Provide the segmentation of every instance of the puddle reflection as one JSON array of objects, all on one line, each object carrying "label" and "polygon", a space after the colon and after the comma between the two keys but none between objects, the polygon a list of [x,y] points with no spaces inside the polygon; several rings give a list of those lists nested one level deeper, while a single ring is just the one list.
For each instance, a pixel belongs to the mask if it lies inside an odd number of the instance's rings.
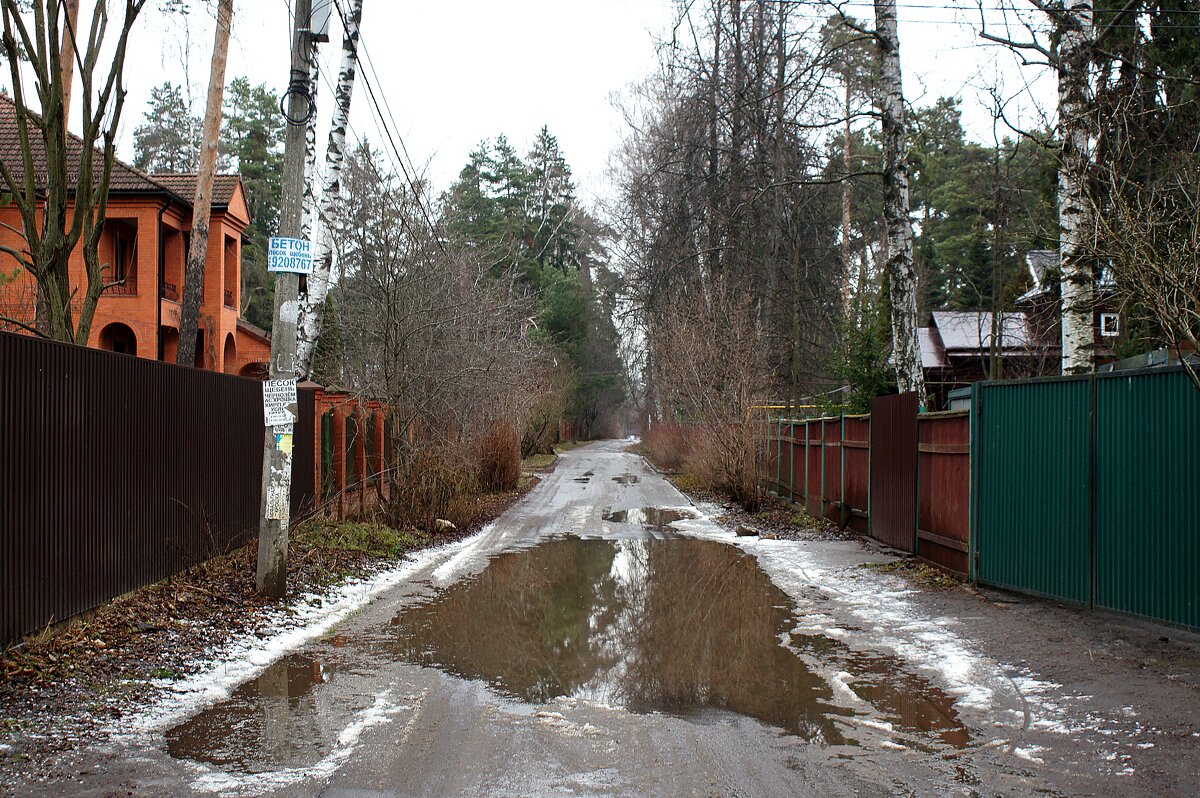
[{"label": "puddle reflection", "polygon": [[605,511],[602,516],[605,521],[635,525],[651,531],[666,532],[674,531],[670,525],[677,521],[697,518],[695,514],[686,510],[667,509],[649,507],[640,508]]},{"label": "puddle reflection", "polygon": [[[794,604],[744,552],[721,542],[672,537],[619,541],[567,538],[495,557],[481,574],[457,583],[424,602],[404,607],[384,628],[367,637],[329,637],[320,659],[295,653],[239,687],[230,698],[166,732],[169,754],[247,773],[308,766],[330,753],[348,719],[373,704],[374,680],[355,690],[324,688],[327,676],[372,679],[389,661],[435,667],[464,678],[486,681],[499,694],[536,704],[571,695],[643,713],[660,712],[705,721],[729,712],[751,717],[821,745],[854,744],[887,723],[895,730],[887,735],[908,746],[927,751],[968,745],[969,733],[959,721],[948,696],[893,658],[853,651],[842,642],[819,635],[794,635]],[[665,527],[688,512],[620,510],[608,520]],[[857,697],[848,701],[843,682]]]},{"label": "puddle reflection", "polygon": [[320,759],[332,746],[319,727],[313,688],[325,681],[326,670],[322,663],[308,656],[293,654],[271,665],[260,676],[241,685],[229,699],[202,712],[167,732],[167,750],[173,757],[188,758],[246,772],[263,772],[288,764],[302,765]]},{"label": "puddle reflection", "polygon": [[[793,638],[788,649],[780,642],[793,626],[791,600],[772,583],[753,558],[724,543],[688,539],[601,541],[570,538],[496,557],[478,577],[454,585],[433,600],[401,611],[391,623],[396,656],[405,661],[437,667],[465,678],[485,680],[499,693],[537,704],[568,695],[623,706],[635,712],[658,712],[695,717],[723,710],[750,716],[815,742],[831,744],[853,743],[852,710],[836,703],[826,673],[841,673],[872,714],[928,741],[957,746],[965,744],[969,736],[955,715],[950,698],[917,675],[901,672],[896,661],[852,652],[840,642],[819,636]],[[619,511],[622,522],[639,511]]]}]

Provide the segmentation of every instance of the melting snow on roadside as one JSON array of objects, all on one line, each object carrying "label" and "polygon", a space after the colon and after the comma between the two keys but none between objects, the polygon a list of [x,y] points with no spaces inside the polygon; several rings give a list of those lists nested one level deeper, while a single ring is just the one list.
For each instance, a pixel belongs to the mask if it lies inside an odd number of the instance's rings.
[{"label": "melting snow on roadside", "polygon": [[[932,673],[963,710],[996,711],[1001,705],[1019,703],[1023,709],[1008,725],[1067,731],[1060,708],[1050,698],[1062,686],[1024,674],[1013,677],[997,662],[972,650],[953,628],[957,620],[927,616],[908,599],[915,591],[898,578],[853,567],[830,567],[804,543],[737,537],[709,519],[721,512],[713,505],[700,505],[704,519],[676,522],[675,527],[688,534],[732,543],[758,558],[760,566],[803,610],[794,633],[817,634],[892,653],[924,671]],[[812,602],[813,589],[819,590],[827,601]],[[999,701],[997,693],[1007,693],[1011,700]]]},{"label": "melting snow on roadside", "polygon": [[[287,607],[275,610],[265,617],[262,628],[276,630],[264,639],[251,632],[225,643],[194,675],[175,682],[160,682],[165,692],[156,702],[138,716],[108,730],[115,741],[133,741],[144,735],[158,733],[229,697],[236,687],[255,677],[280,658],[327,634],[337,624],[372,601],[375,597],[422,570],[442,563],[436,570],[440,579],[451,579],[475,559],[458,555],[472,553],[479,541],[491,531],[490,524],[475,535],[448,545],[421,551],[393,567],[326,592],[305,594]],[[196,763],[197,775],[194,788],[227,794],[269,786],[280,787],[310,777],[331,773],[353,752],[364,729],[386,721],[405,706],[390,699],[388,690],[378,696],[374,704],[361,712],[340,732],[334,751],[312,767],[243,776],[227,774]]]}]

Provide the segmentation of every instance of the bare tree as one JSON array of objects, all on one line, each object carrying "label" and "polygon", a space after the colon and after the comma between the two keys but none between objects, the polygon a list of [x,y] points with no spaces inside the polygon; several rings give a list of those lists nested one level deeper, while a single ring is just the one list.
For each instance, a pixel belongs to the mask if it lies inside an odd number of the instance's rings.
[{"label": "bare tree", "polygon": [[1200,390],[1200,372],[1187,351],[1200,352],[1200,165],[1183,153],[1174,169],[1149,184],[1138,184],[1112,169],[1100,176],[1102,202],[1089,209],[1096,222],[1094,245],[1088,253],[1110,264],[1119,291],[1126,301],[1126,306],[1150,321],[1178,351],[1191,382]]},{"label": "bare tree", "polygon": [[191,237],[187,258],[176,362],[181,365],[192,365],[195,360],[195,351],[207,258],[213,189],[221,124],[228,47],[232,24],[233,0],[219,0],[208,95],[200,149],[199,169],[192,209]]},{"label": "bare tree", "polygon": [[[0,251],[12,256],[36,282],[40,314],[38,320],[3,319],[28,331],[59,340],[87,344],[98,299],[106,288],[122,280],[105,281],[105,268],[98,255],[125,92],[121,85],[128,38],[146,0],[125,0],[119,21],[110,16],[107,0],[96,0],[86,38],[72,35],[68,58],[74,58],[82,102],[82,129],[77,140],[66,132],[63,52],[61,44],[69,18],[58,1],[34,2],[29,10],[21,0],[0,0],[3,36],[0,42],[9,64],[16,132],[21,154],[20,163],[0,163],[0,177],[20,215],[24,248],[1,246]],[[71,286],[69,259],[81,244],[87,284]],[[33,99],[28,96],[26,69],[33,73]],[[114,40],[108,35],[112,25],[118,25]]]}]

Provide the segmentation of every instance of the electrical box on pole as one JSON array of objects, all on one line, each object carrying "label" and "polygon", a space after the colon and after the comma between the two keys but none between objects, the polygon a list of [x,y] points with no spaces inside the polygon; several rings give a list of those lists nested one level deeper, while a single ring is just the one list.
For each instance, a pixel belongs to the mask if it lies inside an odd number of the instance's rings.
[{"label": "electrical box on pole", "polygon": [[310,32],[313,42],[330,42],[329,31],[334,0],[311,0],[312,5],[310,15]]}]

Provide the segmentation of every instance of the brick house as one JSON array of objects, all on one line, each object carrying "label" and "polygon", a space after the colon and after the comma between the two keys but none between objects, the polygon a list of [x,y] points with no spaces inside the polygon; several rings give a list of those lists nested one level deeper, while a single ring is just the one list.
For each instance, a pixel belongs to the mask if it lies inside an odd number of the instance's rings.
[{"label": "brick house", "polygon": [[[87,346],[173,362],[177,353],[185,260],[189,242],[196,175],[149,175],[117,160],[113,167],[99,255],[106,282],[124,281],[105,290],[97,306]],[[196,367],[249,376],[261,376],[269,359],[270,342],[266,333],[240,318],[242,235],[250,221],[246,195],[239,175],[219,175],[215,184],[195,362]],[[12,256],[0,253],[0,314],[32,324],[36,295],[36,283]],[[16,128],[16,107],[9,98],[0,96],[0,157],[19,180],[22,155]],[[13,205],[0,206],[0,242],[18,249],[23,245],[20,214]],[[70,259],[70,283],[82,289],[86,283],[82,252],[78,247]],[[67,148],[77,159],[83,142],[70,135]],[[35,148],[34,163],[46,157]]]}]

